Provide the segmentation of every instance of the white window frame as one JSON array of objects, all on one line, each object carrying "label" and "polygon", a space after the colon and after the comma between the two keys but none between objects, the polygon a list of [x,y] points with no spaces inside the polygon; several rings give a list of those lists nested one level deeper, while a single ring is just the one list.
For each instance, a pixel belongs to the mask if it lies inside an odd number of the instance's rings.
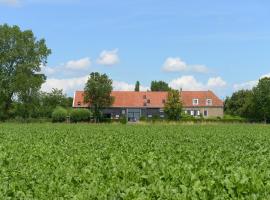
[{"label": "white window frame", "polygon": [[[212,104],[212,99],[206,99],[206,104],[207,106],[211,106]],[[210,102],[209,103],[209,101],[210,101]]]},{"label": "white window frame", "polygon": [[199,99],[193,99],[192,101],[193,105],[199,105]]},{"label": "white window frame", "polygon": [[200,110],[197,110],[197,116],[200,116]]},{"label": "white window frame", "polygon": [[194,116],[194,110],[191,110],[190,113],[191,116]]},{"label": "white window frame", "polygon": [[162,108],[160,108],[159,112],[162,113],[164,112],[164,109]]},{"label": "white window frame", "polygon": [[152,114],[151,116],[149,113],[148,118],[152,118]]}]

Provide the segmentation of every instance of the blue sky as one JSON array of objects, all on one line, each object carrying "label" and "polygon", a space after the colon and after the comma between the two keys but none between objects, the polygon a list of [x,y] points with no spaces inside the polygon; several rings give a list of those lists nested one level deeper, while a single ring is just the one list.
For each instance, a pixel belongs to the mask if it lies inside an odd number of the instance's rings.
[{"label": "blue sky", "polygon": [[21,0],[0,0],[0,24],[7,23],[11,25],[19,25],[23,30],[31,28],[38,38],[46,38],[47,46],[53,50],[49,58],[47,66],[42,68],[48,78],[42,89],[48,92],[52,87],[63,88],[68,95],[72,95],[75,89],[83,89],[85,80],[91,71],[97,71],[108,74],[114,81],[114,90],[132,90],[136,79],[140,81],[143,89],[148,89],[151,80],[163,80],[168,82],[172,87],[187,90],[213,90],[222,98],[241,88],[249,88],[255,85],[258,79],[263,76],[268,76],[270,72],[270,16],[270,2],[266,0],[223,0],[219,1],[213,0],[135,0],[131,1],[121,0]]}]

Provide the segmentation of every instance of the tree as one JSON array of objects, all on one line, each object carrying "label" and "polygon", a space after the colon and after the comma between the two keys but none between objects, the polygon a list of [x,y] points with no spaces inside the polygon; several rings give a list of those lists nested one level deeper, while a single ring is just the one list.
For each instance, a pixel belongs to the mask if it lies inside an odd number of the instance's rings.
[{"label": "tree", "polygon": [[247,118],[249,117],[249,113],[251,112],[250,108],[251,108],[252,97],[253,95],[251,90],[240,90],[238,91],[233,93],[231,97],[227,97],[224,103],[224,111],[225,113],[230,115],[239,116]]},{"label": "tree", "polygon": [[31,30],[21,31],[18,26],[9,26],[6,24],[0,26],[0,112],[3,113],[4,117],[7,117],[15,97],[17,98],[28,107],[31,103],[33,97],[40,88],[45,81],[46,77],[44,75],[40,74],[41,68],[40,66],[46,64],[48,55],[52,52],[47,47],[44,39],[37,40]]},{"label": "tree", "polygon": [[177,90],[175,90],[171,89],[168,93],[167,101],[165,103],[164,111],[167,116],[169,120],[179,120],[182,110],[182,103],[180,99],[180,92]]},{"label": "tree", "polygon": [[40,109],[39,111],[41,116],[44,117],[50,117],[52,113],[52,112],[56,107],[71,108],[72,106],[72,102],[73,98],[65,96],[67,95],[65,94],[64,94],[63,90],[61,90],[53,88],[51,92],[47,93],[48,92],[41,92],[39,96],[40,104]]},{"label": "tree", "polygon": [[136,92],[140,91],[140,82],[138,80],[135,85],[135,91],[138,91]]},{"label": "tree", "polygon": [[254,108],[256,111],[258,119],[260,119],[264,121],[265,123],[270,121],[270,78],[266,77],[259,80],[259,82],[257,86],[253,88],[253,96]]},{"label": "tree", "polygon": [[112,80],[108,78],[109,77],[105,74],[99,74],[98,72],[94,72],[90,74],[90,75],[84,89],[85,95],[84,102],[89,103],[92,110],[93,115],[97,123],[100,120],[101,116],[101,110],[112,105],[114,99],[111,95],[112,89],[113,89],[112,84]]},{"label": "tree", "polygon": [[151,91],[169,91],[170,89],[171,88],[167,85],[169,84],[163,81],[152,81],[151,84]]}]

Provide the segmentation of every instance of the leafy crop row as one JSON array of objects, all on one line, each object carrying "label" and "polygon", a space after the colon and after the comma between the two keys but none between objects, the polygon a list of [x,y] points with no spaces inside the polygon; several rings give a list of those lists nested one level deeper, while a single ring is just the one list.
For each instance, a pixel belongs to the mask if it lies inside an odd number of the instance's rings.
[{"label": "leafy crop row", "polygon": [[0,199],[268,199],[270,192],[270,127],[257,125],[215,125],[195,126],[172,125],[136,126],[132,125],[124,126],[120,125],[50,124],[32,124],[28,125],[0,124]]}]

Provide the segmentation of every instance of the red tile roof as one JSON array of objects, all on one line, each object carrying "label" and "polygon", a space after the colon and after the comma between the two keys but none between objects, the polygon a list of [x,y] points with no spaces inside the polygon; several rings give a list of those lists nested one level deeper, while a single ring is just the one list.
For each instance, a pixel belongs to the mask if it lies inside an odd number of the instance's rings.
[{"label": "red tile roof", "polygon": [[[141,107],[160,108],[164,107],[164,102],[167,98],[167,92],[148,92],[122,91],[114,91],[110,94],[115,98],[113,105],[110,107],[129,107],[127,108]],[[206,102],[208,98],[212,100],[212,107],[223,107],[223,102],[211,91],[181,91],[181,98],[184,107],[205,107],[207,106]],[[74,95],[73,107],[89,107],[89,104],[84,103],[84,91],[76,91]],[[198,105],[193,105],[193,99],[198,99],[199,102]]]}]

